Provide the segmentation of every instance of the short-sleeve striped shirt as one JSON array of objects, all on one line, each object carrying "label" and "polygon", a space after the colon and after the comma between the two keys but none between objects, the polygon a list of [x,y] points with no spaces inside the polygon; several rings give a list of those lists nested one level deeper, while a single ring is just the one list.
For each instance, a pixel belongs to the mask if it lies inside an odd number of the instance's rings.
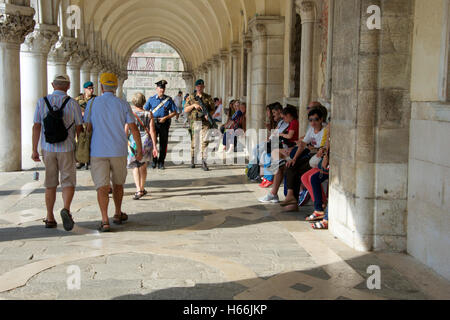
[{"label": "short-sleeve striped shirt", "polygon": [[[81,111],[79,104],[74,99],[70,99],[65,108],[63,120],[67,129],[72,126],[69,130],[69,136],[64,142],[55,144],[46,143],[45,136],[44,120],[48,113],[48,108],[43,98],[38,101],[34,117],[34,123],[41,124],[42,128],[41,133],[41,150],[48,152],[70,152],[75,150],[75,142],[76,126],[83,123]],[[56,107],[55,111],[59,109],[68,96],[65,92],[56,90],[53,94],[47,96],[51,106]]]}]

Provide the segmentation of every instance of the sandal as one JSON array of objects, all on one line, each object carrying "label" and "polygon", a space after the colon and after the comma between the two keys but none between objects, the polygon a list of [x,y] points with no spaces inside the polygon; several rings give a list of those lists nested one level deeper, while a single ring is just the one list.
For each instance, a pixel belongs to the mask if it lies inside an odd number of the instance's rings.
[{"label": "sandal", "polygon": [[312,228],[316,230],[328,230],[328,222],[324,220],[325,221],[320,222],[316,222],[313,224],[311,224]]},{"label": "sandal", "polygon": [[313,214],[306,218],[306,221],[317,221],[321,220],[325,217],[325,213],[323,212],[319,212],[315,211]]},{"label": "sandal", "polygon": [[286,207],[292,205],[297,205],[298,203],[299,202],[295,199],[291,200],[286,202],[287,201],[285,201],[279,204],[283,207]]},{"label": "sandal", "polygon": [[128,221],[128,215],[125,213],[121,213],[120,217],[119,215],[115,215],[114,218],[113,223],[119,225],[120,225],[124,222]]},{"label": "sandal", "polygon": [[133,200],[139,200],[145,195],[144,192],[140,191],[141,192],[136,192],[133,198]]},{"label": "sandal", "polygon": [[69,231],[73,230],[75,222],[74,221],[72,216],[68,210],[66,209],[62,209],[60,213],[65,231],[69,232]]},{"label": "sandal", "polygon": [[58,222],[54,221],[43,220],[43,221],[45,224],[45,228],[48,229],[53,229],[57,228],[57,223]]},{"label": "sandal", "polygon": [[99,227],[98,231],[102,233],[109,232],[111,231],[110,226],[108,221],[108,223],[104,223],[102,222],[100,227]]},{"label": "sandal", "polygon": [[142,191],[142,192],[145,197],[148,193],[145,189]]}]

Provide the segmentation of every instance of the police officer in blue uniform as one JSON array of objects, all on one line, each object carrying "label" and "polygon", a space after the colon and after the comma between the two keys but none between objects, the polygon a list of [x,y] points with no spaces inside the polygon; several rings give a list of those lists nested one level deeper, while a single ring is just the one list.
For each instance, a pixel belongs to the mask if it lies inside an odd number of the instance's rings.
[{"label": "police officer in blue uniform", "polygon": [[157,87],[157,94],[148,100],[144,108],[147,111],[152,112],[155,120],[156,133],[159,140],[160,147],[159,154],[159,158],[153,158],[152,168],[156,168],[157,164],[159,169],[163,170],[165,169],[164,164],[166,158],[169,136],[169,131],[171,123],[171,119],[177,115],[177,109],[175,104],[171,97],[165,95],[165,91],[167,83],[167,80],[162,80],[156,83]]}]

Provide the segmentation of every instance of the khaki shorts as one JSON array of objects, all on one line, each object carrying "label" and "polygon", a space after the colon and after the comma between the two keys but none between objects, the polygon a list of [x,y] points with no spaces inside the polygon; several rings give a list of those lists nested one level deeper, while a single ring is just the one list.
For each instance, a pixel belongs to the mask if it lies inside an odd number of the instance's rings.
[{"label": "khaki shorts", "polygon": [[44,186],[47,188],[54,188],[58,187],[60,183],[59,176],[61,180],[61,188],[76,187],[76,167],[75,152],[52,152],[42,151],[45,167],[45,179]]},{"label": "khaki shorts", "polygon": [[110,186],[110,181],[115,185],[123,185],[125,184],[128,171],[127,170],[127,157],[101,158],[91,157],[91,175],[97,190],[101,188],[106,186]]}]

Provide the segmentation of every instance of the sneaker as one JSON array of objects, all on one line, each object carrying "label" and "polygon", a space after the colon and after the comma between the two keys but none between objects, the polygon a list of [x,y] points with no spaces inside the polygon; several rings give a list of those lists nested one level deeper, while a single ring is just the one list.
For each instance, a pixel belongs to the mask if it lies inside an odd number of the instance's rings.
[{"label": "sneaker", "polygon": [[270,192],[264,197],[259,199],[259,202],[266,203],[280,203],[278,195],[274,195]]},{"label": "sneaker", "polygon": [[265,185],[267,181],[264,177],[261,184],[259,184],[259,187],[264,188],[265,188],[264,185]]},{"label": "sneaker", "polygon": [[301,208],[301,206],[305,206],[309,201],[311,198],[308,190],[306,189],[305,189],[301,191],[299,195],[299,200],[298,204]]},{"label": "sneaker", "polygon": [[265,188],[268,188],[272,186],[273,185],[273,181],[266,180]]}]

